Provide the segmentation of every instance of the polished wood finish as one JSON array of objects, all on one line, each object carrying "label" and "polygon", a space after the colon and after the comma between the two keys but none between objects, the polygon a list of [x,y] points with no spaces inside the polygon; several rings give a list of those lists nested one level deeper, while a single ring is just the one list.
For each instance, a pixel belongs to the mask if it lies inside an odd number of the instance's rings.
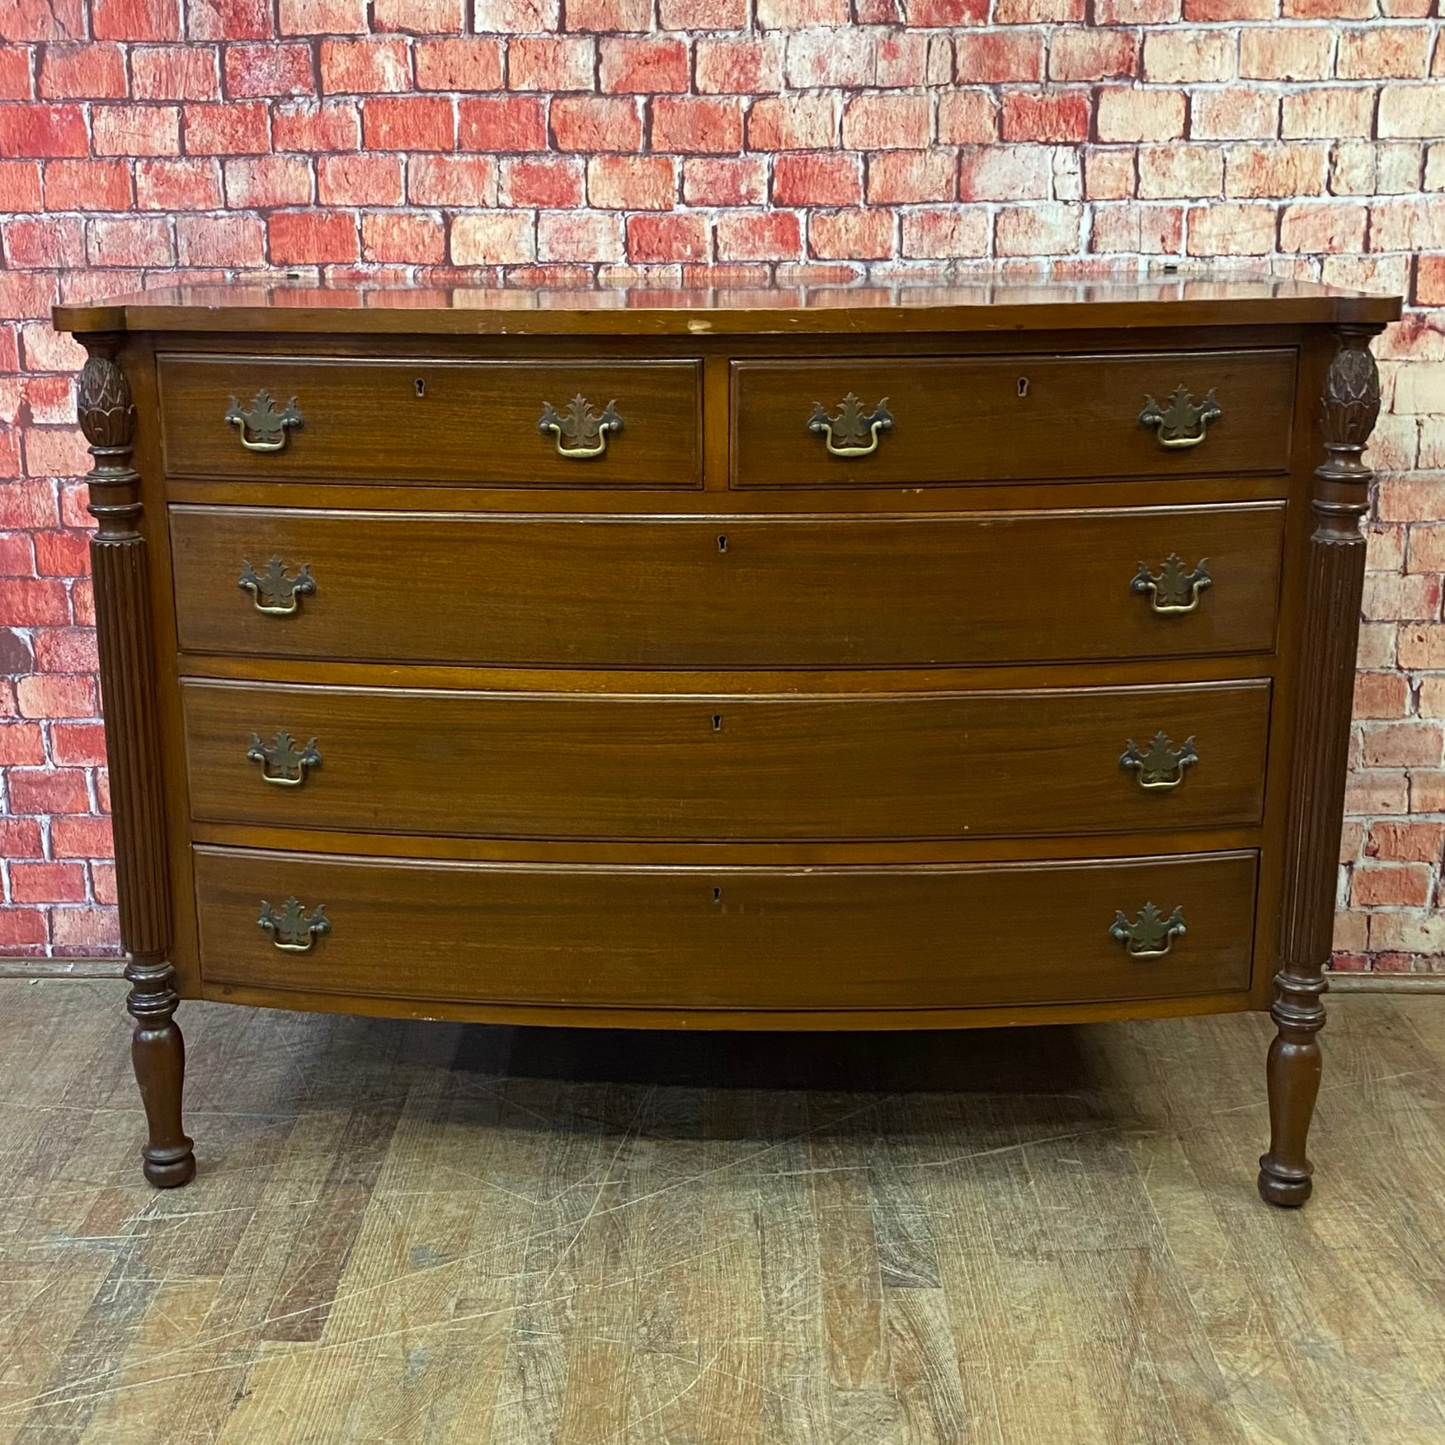
[{"label": "polished wood finish", "polygon": [[[178,997],[322,1011],[690,1030],[981,1027],[1266,1009],[1276,993],[1266,1199],[1302,1199],[1349,679],[1367,396],[1363,342],[1399,304],[1286,281],[1016,287],[889,284],[710,288],[395,290],[366,287],[222,287],[61,309],[59,323],[99,333],[136,399],[130,554],[155,565],[110,588],[129,653],[115,749],[154,759],[142,792],[117,790],[118,830],[137,839],[143,907],[164,926],[133,961],[155,1147],[180,1151]],[[537,421],[577,393],[583,459],[560,459]]]},{"label": "polished wood finish", "polygon": [[[994,359],[892,358],[860,357],[828,361],[733,363],[733,485],[741,488],[930,485],[959,482],[1281,472],[1289,468],[1295,361],[1293,350],[1055,357],[1028,353]],[[850,392],[868,409],[885,399],[893,420],[869,456],[837,457],[806,426],[816,402],[831,414]],[[1223,414],[1197,446],[1170,450],[1139,419],[1150,395],[1163,402],[1181,384],[1198,400],[1215,392]],[[1080,447],[1080,435],[1095,437],[1097,445]]]},{"label": "polished wood finish", "polygon": [[[916,1008],[1166,996],[1246,988],[1249,980],[1256,859],[1250,852],[1075,864],[873,869],[586,868],[406,863],[200,848],[195,855],[202,970],[207,982],[341,994],[562,1005],[709,1009]],[[1117,909],[1132,917],[1151,899],[1166,912],[1181,906],[1189,929],[1162,958],[1135,959],[1108,933]],[[255,921],[264,901],[278,910],[287,895],[297,895],[309,915],[320,903],[332,927],[305,953],[281,952]]]},{"label": "polished wood finish", "polygon": [[[716,840],[959,838],[1248,826],[1261,821],[1269,711],[1269,682],[1142,688],[856,696],[506,694],[386,688],[288,687],[189,680],[182,686],[191,809],[196,820],[485,837]],[[1161,730],[1179,747],[1190,737],[1201,760],[1146,788],[1120,758],[1131,739],[1144,746]],[[298,786],[265,781],[263,767],[246,756],[252,733],[267,743],[282,730],[318,744],[320,763],[290,771]]]},{"label": "polished wood finish", "polygon": [[[1277,503],[1232,506],[1070,510],[978,515],[755,518],[721,513],[707,519],[309,512],[274,509],[172,507],[171,523],[180,645],[185,651],[354,660],[641,668],[912,667],[1024,661],[1206,655],[1266,651],[1274,645],[1285,508]],[[1158,615],[1130,585],[1142,561],[1156,572],[1171,552],[1207,564],[1212,583],[1190,615]],[[246,562],[259,569],[276,555],[292,576],[305,564],[317,586],[290,617],[264,616],[236,583]]]},{"label": "polished wood finish", "polygon": [[[206,357],[183,353],[158,358],[166,472],[176,477],[456,483],[564,488],[613,487],[695,488],[701,485],[700,365],[693,361],[631,361],[623,363],[448,360],[431,356],[382,362],[277,356]],[[623,427],[607,437],[603,454],[581,460],[559,456],[555,437],[538,431],[544,404],[561,414],[578,394],[598,413],[614,401]],[[276,452],[247,451],[236,427],[223,420],[232,396],[246,408],[261,390],[270,393],[278,410],[294,397],[304,419]]]}]

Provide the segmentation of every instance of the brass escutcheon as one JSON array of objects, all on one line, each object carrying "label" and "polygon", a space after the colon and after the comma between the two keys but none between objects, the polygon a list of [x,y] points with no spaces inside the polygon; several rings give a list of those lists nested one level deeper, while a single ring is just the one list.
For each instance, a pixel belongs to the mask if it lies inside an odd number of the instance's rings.
[{"label": "brass escutcheon", "polygon": [[843,400],[836,416],[829,417],[822,403],[816,401],[807,425],[809,433],[824,436],[827,450],[831,455],[842,458],[855,458],[870,455],[878,449],[880,431],[892,429],[895,420],[887,408],[887,397],[883,398],[872,412],[865,414],[857,396],[850,391]]},{"label": "brass escutcheon", "polygon": [[322,760],[315,737],[311,738],[303,748],[298,748],[294,739],[286,730],[280,730],[270,746],[263,744],[259,734],[252,732],[246,758],[260,764],[262,781],[278,786],[296,787],[305,782],[308,768],[321,765]]},{"label": "brass escutcheon", "polygon": [[1130,923],[1122,911],[1117,911],[1114,922],[1109,929],[1109,935],[1121,943],[1130,957],[1145,960],[1162,957],[1170,952],[1174,938],[1185,935],[1186,928],[1181,908],[1176,907],[1166,920],[1152,902],[1146,902],[1135,922]]},{"label": "brass escutcheon", "polygon": [[1206,567],[1207,559],[1203,559],[1192,571],[1186,572],[1182,560],[1177,553],[1171,553],[1165,560],[1157,577],[1151,574],[1147,564],[1141,561],[1130,586],[1133,592],[1149,595],[1151,610],[1158,615],[1179,615],[1193,612],[1198,606],[1201,592],[1213,584]]},{"label": "brass escutcheon", "polygon": [[282,560],[278,555],[269,559],[265,573],[258,575],[248,561],[243,562],[243,569],[238,584],[240,588],[250,592],[256,610],[268,615],[285,616],[293,614],[298,610],[300,597],[316,593],[316,584],[309,571],[309,564],[301,564],[294,578],[288,577]]},{"label": "brass escutcheon", "polygon": [[302,427],[304,419],[297,406],[296,398],[292,397],[283,411],[277,412],[272,398],[268,392],[261,390],[256,395],[249,410],[243,410],[235,396],[231,396],[224,420],[238,428],[243,446],[252,452],[276,452],[282,450],[286,443],[288,429]]},{"label": "brass escutcheon", "polygon": [[277,915],[266,901],[262,902],[258,925],[269,934],[274,945],[278,950],[295,953],[310,952],[318,936],[329,933],[331,925],[324,912],[324,905],[317,905],[311,917],[307,918],[303,907],[295,896],[285,899],[281,913]]},{"label": "brass escutcheon", "polygon": [[[549,402],[544,405],[538,424],[539,433],[554,435],[557,454],[569,459],[588,459],[602,456],[607,449],[608,434],[620,431],[623,427],[623,420],[617,412],[615,400],[609,403],[599,417],[590,404],[580,393],[571,400],[564,415],[559,415]],[[564,436],[568,444],[564,446]]]},{"label": "brass escutcheon", "polygon": [[1183,781],[1184,769],[1200,761],[1191,735],[1178,751],[1174,750],[1167,733],[1158,731],[1145,751],[1141,752],[1132,739],[1128,740],[1126,748],[1120,759],[1120,768],[1134,770],[1139,786],[1146,790],[1166,790],[1175,788]]},{"label": "brass escutcheon", "polygon": [[1188,388],[1182,384],[1171,395],[1167,406],[1161,407],[1152,395],[1146,395],[1146,403],[1139,416],[1139,424],[1156,429],[1159,442],[1165,449],[1186,449],[1198,446],[1205,440],[1209,425],[1222,416],[1222,410],[1217,401],[1215,392],[1212,388],[1201,403],[1195,404]]}]

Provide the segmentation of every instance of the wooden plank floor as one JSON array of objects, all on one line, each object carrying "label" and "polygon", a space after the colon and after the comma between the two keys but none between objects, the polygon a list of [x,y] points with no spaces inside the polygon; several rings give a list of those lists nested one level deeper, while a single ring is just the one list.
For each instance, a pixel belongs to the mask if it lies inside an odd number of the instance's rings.
[{"label": "wooden plank floor", "polygon": [[1260,1205],[1252,1179],[1266,1129],[1261,1076],[1267,1021],[1251,1016],[991,1033],[801,1038],[507,1031],[182,1006],[192,1060],[188,1113],[202,1172],[187,1190],[153,1193],[136,1168],[142,1121],[129,1073],[121,986],[109,981],[0,981],[0,1435],[2,1445],[351,1445],[362,1442],[486,1445],[1073,1445],[1445,1442],[1445,999],[1356,996],[1334,1000],[1314,1151],[1321,1191],[1300,1214]]}]

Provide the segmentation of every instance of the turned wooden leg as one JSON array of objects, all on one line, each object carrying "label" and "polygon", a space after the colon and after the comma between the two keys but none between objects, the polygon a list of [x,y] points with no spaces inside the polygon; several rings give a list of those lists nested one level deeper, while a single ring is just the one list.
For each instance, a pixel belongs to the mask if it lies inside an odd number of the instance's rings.
[{"label": "turned wooden leg", "polygon": [[148,1141],[142,1150],[144,1175],[154,1187],[167,1188],[187,1184],[195,1175],[195,1163],[192,1141],[182,1129],[182,1099],[185,1063],[183,1035],[173,1019],[180,999],[174,989],[174,970],[168,962],[144,963],[137,961],[130,964],[125,973],[132,986],[126,1005],[135,1022],[132,1049],[133,1064],[148,1122]]},{"label": "turned wooden leg", "polygon": [[1275,980],[1276,1000],[1271,1012],[1279,1031],[1268,1052],[1267,1077],[1271,1133],[1269,1151],[1260,1158],[1259,1193],[1266,1202],[1283,1207],[1299,1207],[1312,1193],[1312,1167],[1306,1155],[1307,1137],[1321,1079],[1321,1051],[1317,1037],[1325,1022],[1325,1011],[1319,999],[1328,986],[1325,978],[1302,978],[1281,974]]}]

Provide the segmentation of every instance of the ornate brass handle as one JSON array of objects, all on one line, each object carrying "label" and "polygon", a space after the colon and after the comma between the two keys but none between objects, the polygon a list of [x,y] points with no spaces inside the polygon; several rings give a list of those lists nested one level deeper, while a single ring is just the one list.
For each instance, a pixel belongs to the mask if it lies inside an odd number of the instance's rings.
[{"label": "ornate brass handle", "polygon": [[1121,768],[1134,770],[1140,787],[1146,790],[1165,790],[1177,787],[1183,780],[1184,770],[1199,761],[1192,736],[1186,739],[1182,747],[1176,751],[1171,748],[1171,741],[1165,732],[1158,731],[1146,751],[1140,752],[1132,739],[1128,740],[1126,749],[1120,759]]},{"label": "ornate brass handle", "polygon": [[331,924],[324,914],[324,905],[318,905],[308,920],[298,899],[292,895],[285,900],[281,914],[277,915],[266,901],[262,902],[258,925],[269,934],[274,945],[278,950],[295,953],[309,952],[314,945],[316,938],[331,931]]},{"label": "ornate brass handle", "polygon": [[1147,960],[1162,957],[1170,952],[1174,938],[1185,935],[1186,928],[1181,908],[1176,907],[1166,920],[1152,902],[1146,902],[1137,919],[1131,924],[1122,911],[1116,911],[1115,921],[1109,929],[1110,936],[1122,943],[1127,954],[1132,958]]},{"label": "ornate brass handle", "polygon": [[317,738],[312,738],[300,750],[288,731],[280,730],[271,745],[264,745],[259,734],[252,733],[246,758],[260,764],[262,781],[278,786],[297,787],[305,782],[308,768],[321,765],[322,759],[316,746]]},{"label": "ornate brass handle", "polygon": [[[845,397],[836,416],[829,417],[822,403],[816,402],[806,427],[811,434],[825,436],[827,452],[841,458],[854,458],[870,455],[878,449],[880,431],[892,429],[894,420],[887,408],[887,398],[883,398],[871,413],[864,414],[862,404],[851,390]],[[864,442],[865,433],[869,441]]]},{"label": "ornate brass handle", "polygon": [[1196,404],[1186,386],[1181,384],[1171,395],[1167,406],[1161,407],[1152,395],[1146,395],[1146,404],[1139,417],[1140,425],[1156,428],[1160,444],[1167,449],[1186,449],[1198,446],[1206,439],[1208,426],[1223,415],[1212,388],[1201,403]]},{"label": "ornate brass handle", "polygon": [[239,428],[241,444],[252,452],[276,452],[282,450],[286,444],[288,429],[302,427],[304,419],[297,406],[296,398],[292,397],[283,411],[277,412],[272,398],[268,392],[261,390],[256,395],[249,410],[243,410],[235,396],[229,397],[229,406],[224,418],[226,422]]},{"label": "ornate brass handle", "polygon": [[1171,553],[1165,560],[1157,577],[1151,574],[1147,564],[1141,561],[1137,572],[1130,584],[1132,592],[1149,595],[1151,610],[1160,615],[1178,615],[1193,612],[1198,606],[1201,592],[1213,584],[1206,567],[1207,559],[1203,559],[1192,571],[1186,572],[1179,554]]},{"label": "ornate brass handle", "polygon": [[282,560],[278,555],[269,559],[265,573],[258,575],[247,560],[244,564],[238,585],[243,590],[250,591],[256,610],[268,615],[283,616],[294,614],[298,610],[300,597],[316,593],[316,584],[309,571],[309,564],[301,564],[294,578],[288,577]]},{"label": "ornate brass handle", "polygon": [[[609,432],[619,432],[623,426],[623,420],[617,412],[615,400],[609,403],[600,416],[595,413],[590,403],[579,393],[570,402],[564,415],[559,415],[549,403],[545,403],[538,424],[539,433],[554,435],[557,454],[569,459],[589,459],[605,454]],[[564,446],[564,436],[569,444]]]}]

